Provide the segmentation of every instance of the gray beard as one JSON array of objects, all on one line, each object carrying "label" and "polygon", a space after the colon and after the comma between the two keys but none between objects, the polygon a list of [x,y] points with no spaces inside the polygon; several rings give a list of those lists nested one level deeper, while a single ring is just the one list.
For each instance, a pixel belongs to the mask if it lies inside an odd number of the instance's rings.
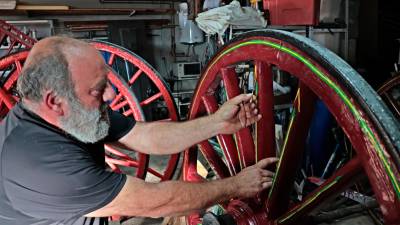
[{"label": "gray beard", "polygon": [[109,117],[107,111],[107,106],[105,103],[101,105],[100,109],[87,110],[77,99],[73,99],[69,101],[71,113],[68,117],[63,116],[60,120],[60,128],[73,137],[84,143],[94,143],[105,138],[108,134],[110,123]]}]

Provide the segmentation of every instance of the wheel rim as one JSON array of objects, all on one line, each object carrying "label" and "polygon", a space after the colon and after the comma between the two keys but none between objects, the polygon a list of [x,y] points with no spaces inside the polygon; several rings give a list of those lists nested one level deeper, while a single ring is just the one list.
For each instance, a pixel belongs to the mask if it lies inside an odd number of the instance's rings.
[{"label": "wheel rim", "polygon": [[[353,176],[358,176],[364,171],[369,179],[387,223],[391,224],[400,223],[398,212],[400,207],[399,165],[395,162],[400,146],[398,140],[399,128],[397,124],[377,98],[375,93],[347,64],[332,53],[323,49],[317,44],[303,37],[282,31],[265,30],[261,32],[249,32],[225,45],[213,58],[205,69],[195,92],[190,109],[189,118],[193,119],[204,114],[210,114],[218,109],[215,94],[222,84],[229,100],[241,92],[235,68],[237,64],[250,61],[255,68],[255,76],[257,80],[259,110],[263,117],[254,128],[254,133],[248,128],[242,129],[233,136],[223,135],[216,136],[223,151],[224,161],[220,158],[208,141],[201,142],[198,146],[204,157],[218,176],[222,178],[236,174],[240,169],[248,166],[263,158],[275,155],[274,143],[275,139],[272,81],[272,66],[284,71],[299,79],[299,88],[293,104],[293,111],[273,185],[268,194],[264,193],[252,200],[234,199],[224,207],[226,212],[234,217],[237,224],[290,224],[307,214],[324,200],[338,193],[353,182]],[[289,192],[295,176],[295,169],[299,164],[297,159],[303,154],[299,149],[304,144],[312,115],[313,103],[317,97],[324,102],[356,150],[357,155],[298,204],[289,206]],[[184,179],[188,181],[204,181],[197,171],[197,150],[193,147],[185,152],[184,169]],[[189,224],[196,224],[200,222],[199,215],[194,214],[186,218]],[[386,196],[391,196],[389,202]],[[341,73],[347,76],[340,77]]]},{"label": "wheel rim", "polygon": [[[134,158],[131,153],[106,144],[106,163],[116,172],[130,172],[139,178],[145,179],[148,172],[153,175],[150,179],[153,181],[157,180],[167,180],[172,179],[179,160],[179,154],[168,156],[168,163],[160,169],[155,169],[150,162],[152,157],[146,154],[138,153]],[[16,82],[21,71],[22,66],[25,60],[28,55],[28,51],[23,51],[18,53],[12,54],[0,60],[0,71],[8,69],[10,72],[2,74],[2,87],[0,90],[0,115],[2,119],[19,99],[16,90]],[[113,70],[108,75],[108,79],[115,88],[117,93],[116,98],[112,101],[110,105],[113,110],[119,110],[126,116],[131,116],[138,121],[145,121],[145,115],[141,109],[146,105],[137,100],[130,88],[131,84],[128,83]],[[175,105],[170,104],[172,97],[165,86],[160,87],[164,84],[151,67],[146,67],[147,63],[141,63],[139,68],[144,68],[144,71],[153,71],[150,77],[151,80],[155,80],[156,86],[161,88],[163,92],[159,97],[166,99],[170,118],[166,120],[177,120],[178,117],[176,113]],[[113,52],[115,58],[122,54],[122,57],[128,57],[131,53],[119,48],[115,46],[108,46],[104,43],[96,43],[93,45],[101,51],[106,51]],[[132,54],[127,61],[135,63],[141,60]],[[155,161],[160,158],[156,157]],[[157,165],[157,168],[162,167]]]}]

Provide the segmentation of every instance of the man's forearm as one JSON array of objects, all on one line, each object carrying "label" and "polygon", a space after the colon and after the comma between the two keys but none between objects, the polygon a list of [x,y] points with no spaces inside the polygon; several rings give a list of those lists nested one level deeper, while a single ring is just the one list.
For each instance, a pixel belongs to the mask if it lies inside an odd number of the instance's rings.
[{"label": "man's forearm", "polygon": [[197,183],[192,183],[180,181],[167,181],[159,183],[147,183],[137,178],[129,176],[122,190],[114,200],[106,206],[86,215],[88,217],[104,217],[119,214],[117,215],[152,217],[158,217],[180,215],[187,214],[196,211],[202,210],[216,203],[226,201],[236,196],[239,189],[234,177],[209,182]]},{"label": "man's forearm", "polygon": [[220,124],[217,123],[211,115],[206,117],[203,117],[193,120],[182,122],[161,122],[139,123],[134,130],[135,134],[129,136],[133,138],[126,138],[125,142],[121,142],[128,147],[135,145],[135,150],[149,154],[171,154],[180,152],[189,147],[201,141],[216,135],[219,131],[221,129]]},{"label": "man's forearm", "polygon": [[[168,216],[174,216],[186,214],[196,211],[200,211],[217,203],[226,201],[234,197],[238,191],[234,182],[234,177],[226,179],[200,183],[191,183],[179,181],[168,181],[155,184],[147,183],[144,185],[146,186],[143,190],[142,196],[152,196],[152,199],[141,199],[146,202],[142,202],[136,198],[136,201],[132,201],[135,206],[127,207],[127,211],[122,214],[137,216],[157,217]],[[141,205],[140,209],[136,206]]]},{"label": "man's forearm", "polygon": [[122,189],[114,200],[105,206],[97,210],[86,215],[89,217],[103,217],[118,214],[118,215],[141,216],[158,217],[188,214],[194,211],[202,210],[212,205],[229,200],[233,198],[249,198],[254,196],[272,185],[273,173],[264,169],[264,168],[277,161],[277,158],[267,158],[259,161],[256,165],[247,167],[235,176],[219,180],[197,183],[192,183],[180,181],[167,181],[159,183],[148,183],[138,178],[127,176],[127,180]]}]

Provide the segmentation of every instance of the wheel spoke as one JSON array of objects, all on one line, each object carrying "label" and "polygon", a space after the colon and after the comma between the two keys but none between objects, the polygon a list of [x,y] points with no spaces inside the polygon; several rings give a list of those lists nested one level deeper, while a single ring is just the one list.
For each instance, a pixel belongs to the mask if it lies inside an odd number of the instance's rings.
[{"label": "wheel spoke", "polygon": [[127,105],[128,105],[129,102],[126,100],[124,100],[120,102],[114,106],[110,107],[115,111],[116,111]]},{"label": "wheel spoke", "polygon": [[257,81],[257,86],[255,87],[257,91],[258,105],[259,112],[262,116],[262,119],[256,123],[256,133],[255,137],[256,141],[256,161],[269,157],[275,156],[275,133],[274,110],[274,105],[273,82],[273,77],[271,65],[256,60],[255,65],[255,77]]},{"label": "wheel spoke", "polygon": [[390,95],[387,92],[383,94],[387,101],[387,104],[393,108],[393,110],[398,114],[396,115],[400,115],[400,110],[399,105],[395,99]]},{"label": "wheel spoke", "polygon": [[183,178],[185,181],[189,181],[200,182],[204,181],[205,179],[198,174],[197,171],[197,161],[198,151],[197,147],[193,146],[186,150],[185,153],[183,167]]},{"label": "wheel spoke", "polygon": [[175,155],[171,155],[169,159],[168,164],[166,168],[168,168],[164,171],[164,175],[161,177],[161,181],[170,180],[172,177],[177,168],[179,160],[180,155],[178,154],[173,154]]},{"label": "wheel spoke", "polygon": [[123,96],[122,93],[119,93],[112,101],[109,105],[111,108],[115,107],[115,106],[119,101],[120,103],[120,99],[121,100]]},{"label": "wheel spoke", "polygon": [[124,116],[128,116],[133,115],[133,111],[134,110],[130,109],[124,112],[123,113]]},{"label": "wheel spoke", "polygon": [[268,210],[268,214],[269,218],[276,218],[282,214],[287,209],[289,201],[289,195],[286,193],[290,193],[292,189],[296,171],[301,161],[304,150],[305,142],[313,114],[314,104],[316,97],[308,87],[301,83],[300,83],[294,104],[291,121],[285,138],[285,142],[281,154],[273,184],[270,190],[266,206]]},{"label": "wheel spoke", "polygon": [[7,94],[4,90],[5,89],[0,88],[0,97],[1,99],[9,110],[10,109],[15,105],[15,100]]},{"label": "wheel spoke", "polygon": [[206,159],[212,168],[217,174],[220,179],[225,178],[230,176],[230,174],[228,168],[224,162],[221,158],[217,153],[210,143],[206,140],[207,141],[203,141],[198,144],[201,151],[203,155]]},{"label": "wheel spoke", "polygon": [[282,216],[277,219],[278,224],[290,224],[299,217],[305,215],[325,202],[328,198],[332,198],[333,196],[338,195],[342,192],[349,186],[355,182],[362,172],[362,166],[359,158],[355,157],[340,169],[333,174],[329,179],[322,183],[322,185],[315,190],[310,194],[299,204],[294,207],[289,211]]},{"label": "wheel spoke", "polygon": [[149,104],[154,101],[163,96],[161,92],[158,93],[146,99],[140,103],[140,106],[144,106]]},{"label": "wheel spoke", "polygon": [[21,73],[22,70],[22,66],[20,61],[18,60],[15,61],[16,68],[19,74],[20,73]]},{"label": "wheel spoke", "polygon": [[[229,170],[231,175],[234,175],[240,172],[241,168],[241,166],[238,154],[234,140],[232,136],[230,135],[223,135],[221,134],[216,136],[220,145],[224,153],[225,158],[227,162]],[[217,101],[216,100],[214,96],[208,95],[202,97],[203,103],[209,115],[217,111],[218,107]]]},{"label": "wheel spoke", "polygon": [[[255,164],[255,155],[254,144],[250,129],[247,127],[238,131],[235,135],[238,148],[243,167],[246,167]],[[221,69],[221,75],[224,82],[228,98],[228,100],[240,94],[240,90],[239,88],[237,76],[233,67],[230,68],[225,68]]]},{"label": "wheel spoke", "polygon": [[135,161],[126,159],[120,160],[122,159],[117,159],[110,157],[106,159],[107,161],[108,162],[115,165],[118,165],[126,167],[138,167],[138,163]]},{"label": "wheel spoke", "polygon": [[137,70],[133,76],[129,79],[129,85],[132,85],[138,78],[142,73],[143,72],[140,68],[139,70]]},{"label": "wheel spoke", "polygon": [[115,53],[111,53],[110,58],[109,58],[107,63],[109,63],[107,64],[111,66],[113,63],[115,59]]},{"label": "wheel spoke", "polygon": [[105,161],[109,167],[110,167],[113,172],[118,173],[122,173],[122,172],[118,166],[109,161],[109,159],[112,159],[112,157],[107,154],[105,154]]},{"label": "wheel spoke", "polygon": [[148,168],[148,172],[149,172],[155,176],[161,179],[163,178],[163,175],[161,174],[157,171],[152,168]]},{"label": "wheel spoke", "polygon": [[166,122],[173,121],[172,118],[164,118],[166,119],[156,120],[159,122]]},{"label": "wheel spoke", "polygon": [[119,156],[117,157],[130,160],[134,160],[131,157],[124,153],[123,153],[115,148],[115,147],[109,144],[106,144],[105,146],[105,150],[108,152],[112,153],[114,155]]},{"label": "wheel spoke", "polygon": [[141,153],[138,153],[138,168],[136,172],[136,177],[143,179],[145,179],[146,175],[146,171],[148,170],[149,162],[149,155]]}]

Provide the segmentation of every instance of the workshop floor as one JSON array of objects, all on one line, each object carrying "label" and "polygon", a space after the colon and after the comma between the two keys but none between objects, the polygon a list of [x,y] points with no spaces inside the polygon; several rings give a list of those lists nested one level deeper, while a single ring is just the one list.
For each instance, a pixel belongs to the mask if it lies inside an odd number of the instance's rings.
[{"label": "workshop floor", "polygon": [[[352,215],[337,221],[333,221],[332,223],[323,223],[317,225],[375,225],[375,224],[371,219],[369,216],[356,214],[358,215]],[[109,225],[183,225],[185,224],[177,223],[172,223],[168,220],[163,221],[165,220],[162,218],[158,219],[146,218],[132,218],[128,220],[121,223],[117,222],[113,222]]]}]

